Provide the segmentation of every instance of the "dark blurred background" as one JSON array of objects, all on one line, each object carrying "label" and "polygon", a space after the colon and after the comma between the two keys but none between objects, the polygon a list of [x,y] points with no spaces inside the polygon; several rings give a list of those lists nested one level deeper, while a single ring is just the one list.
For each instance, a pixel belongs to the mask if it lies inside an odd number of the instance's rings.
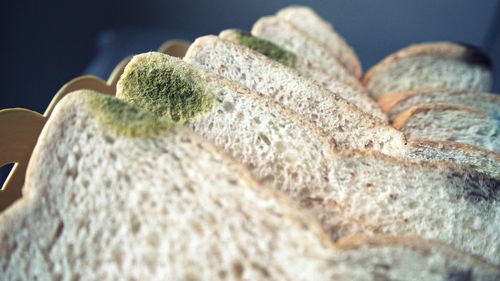
[{"label": "dark blurred background", "polygon": [[[438,0],[403,1],[397,0],[371,1],[351,0],[309,1],[267,1],[263,0],[245,1],[195,1],[191,0],[175,1],[146,0],[138,1],[67,1],[56,0],[52,1],[1,1],[0,108],[23,107],[43,112],[52,97],[64,83],[79,75],[92,74],[105,78],[114,66],[126,55],[156,49],[163,41],[173,38],[193,39],[204,34],[216,34],[222,29],[236,27],[249,30],[253,22],[261,16],[274,13],[280,8],[292,4],[310,5],[340,32],[357,52],[365,70],[390,53],[411,43],[440,40],[459,41],[480,46],[493,58],[497,71],[500,66],[500,0]],[[500,72],[496,71],[495,91],[500,92]]]}]

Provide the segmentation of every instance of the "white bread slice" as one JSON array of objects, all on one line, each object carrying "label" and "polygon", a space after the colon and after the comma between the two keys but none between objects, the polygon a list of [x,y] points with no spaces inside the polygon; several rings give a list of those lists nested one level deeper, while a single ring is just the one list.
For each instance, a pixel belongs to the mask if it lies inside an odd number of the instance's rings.
[{"label": "white bread slice", "polygon": [[338,148],[353,148],[378,150],[390,155],[404,155],[406,141],[400,132],[386,125],[384,121],[364,113],[356,107],[339,96],[300,76],[293,70],[278,63],[259,53],[229,41],[220,39],[215,36],[205,36],[197,39],[190,47],[184,58],[185,61],[230,79],[237,81],[251,89],[275,101],[285,107],[299,114],[322,130],[331,138],[335,140]]},{"label": "white bread slice", "polygon": [[[142,111],[89,91],[78,91],[67,96],[58,104],[42,133],[29,165],[24,197],[0,215],[0,272],[3,280],[208,280],[378,280],[373,269],[373,260],[391,262],[386,251],[372,254],[366,250],[357,251],[352,244],[344,242],[333,248],[315,221],[286,198],[259,184],[241,167],[211,145],[194,134],[161,121]],[[399,280],[412,280],[415,274],[437,280],[449,280],[450,272],[466,272],[475,280],[495,280],[499,270],[464,254],[434,243],[431,256],[418,257],[418,268],[415,260],[391,263],[386,271]],[[405,257],[397,252],[393,242],[378,238],[377,248],[390,247],[390,257]],[[429,242],[422,240],[420,246],[407,246],[403,243],[399,252],[415,254]],[[373,238],[354,246],[374,248]],[[345,272],[346,268],[366,269],[361,275]],[[352,258],[354,253],[370,256],[370,260]],[[436,256],[440,257],[440,264],[436,265]]]},{"label": "white bread slice", "polygon": [[[311,133],[296,134],[302,125],[300,119],[275,107],[273,103],[236,84],[207,73],[174,58],[159,54],[150,53],[136,56],[127,67],[118,84],[118,96],[148,109],[161,116],[174,117],[180,115],[168,109],[199,108],[186,104],[181,95],[187,100],[213,100],[209,109],[205,109],[184,122],[197,132],[226,150],[243,163],[248,165],[261,178],[272,181],[275,188],[282,190],[300,202],[302,206],[312,210],[333,239],[357,233],[420,234],[425,237],[443,240],[460,248],[493,259],[500,250],[496,246],[500,233],[495,220],[499,218],[498,193],[495,187],[500,182],[487,176],[465,168],[441,163],[412,163],[373,152],[357,151],[336,152],[329,149],[329,144],[317,134],[316,140],[310,140]],[[463,229],[464,222],[472,222],[486,227],[480,230],[469,228]],[[428,206],[435,208],[435,212],[425,211]],[[168,105],[159,110],[162,103]]]},{"label": "white bread slice", "polygon": [[477,257],[465,255],[453,248],[436,241],[430,241],[414,236],[401,237],[381,236],[372,237],[364,236],[355,236],[342,239],[337,243],[337,247],[341,249],[342,253],[333,265],[339,278],[343,280],[443,280],[496,280],[500,280],[499,268],[491,265]]},{"label": "white bread slice", "polygon": [[337,58],[328,49],[288,22],[275,16],[267,16],[261,18],[255,22],[250,33],[253,35],[272,42],[281,47],[304,58],[322,71],[328,74],[328,75],[359,89],[363,87],[358,79],[351,74]]},{"label": "white bread slice", "polygon": [[172,128],[170,123],[163,123],[152,115],[113,98],[86,91],[80,91],[69,95],[60,102],[42,132],[29,164],[23,198],[0,215],[0,274],[2,280],[271,280],[331,280],[330,258],[335,252],[330,243],[315,220],[284,196],[257,183],[245,169],[196,135],[183,129]]},{"label": "white bread slice", "polygon": [[330,172],[328,176],[334,188],[309,194],[302,206],[312,210],[328,230],[333,239],[356,234],[372,235],[377,234],[417,234],[429,239],[438,239],[466,251],[483,257],[496,264],[500,264],[500,197],[499,180],[462,167],[440,163],[417,163],[389,157],[372,152],[344,151],[334,155],[335,159],[330,162]]},{"label": "white bread slice", "polygon": [[357,84],[357,88],[338,80],[327,73],[322,71],[309,61],[294,53],[290,52],[275,44],[265,39],[259,38],[240,30],[232,29],[228,29],[221,32],[218,36],[222,39],[234,42],[249,48],[296,70],[300,75],[311,79],[332,92],[336,93],[362,110],[367,113],[375,116],[385,121],[387,118],[373,98],[369,95],[365,88]]},{"label": "white bread slice", "polygon": [[426,89],[422,90],[418,90],[398,93],[389,96],[385,96],[379,99],[379,103],[384,110],[388,115],[391,121],[398,115],[411,107],[423,104],[438,103],[443,103],[466,106],[485,113],[494,114],[500,114],[500,95],[490,93],[476,92],[460,90],[438,89]]},{"label": "white bread slice", "polygon": [[[207,69],[212,70],[228,78],[236,80],[243,83],[254,90],[261,91],[273,96],[276,88],[285,87],[291,92],[301,87],[289,87],[289,83],[276,83],[276,81],[283,81],[283,76],[275,74],[280,71],[273,68],[269,69],[269,63],[266,64],[264,59],[260,56],[253,54],[248,50],[241,50],[225,41],[205,37],[198,40],[189,51],[185,59]],[[465,164],[471,166],[479,171],[487,173],[494,177],[497,177],[496,168],[499,164],[481,159],[484,153],[475,149],[457,152],[456,154],[441,144],[433,146],[416,144],[414,145],[410,144],[407,148],[408,151],[397,154],[400,151],[395,144],[390,150],[381,150],[387,154],[408,157],[415,160],[446,160],[460,165],[464,164],[462,155],[473,156],[477,158],[467,158]],[[372,138],[376,139],[380,136],[387,138],[393,134],[392,132],[388,134],[381,134]],[[309,120],[314,122],[314,116],[318,114],[312,110]],[[353,144],[360,141],[355,139],[360,136],[360,133],[351,139]],[[335,139],[339,145],[339,149],[344,147],[337,136]],[[262,73],[269,74],[263,76],[255,75],[255,73]],[[229,54],[233,60],[226,60]],[[299,92],[299,95],[307,95],[307,93]],[[348,147],[352,144],[347,144],[343,145]],[[304,115],[308,113],[298,112]],[[430,151],[424,151],[425,147]],[[261,80],[266,79],[264,84]],[[261,64],[257,62],[264,60]],[[267,88],[271,83],[272,87]],[[322,126],[320,123],[315,126]],[[262,64],[266,67],[261,68]],[[358,146],[360,149],[365,147]],[[293,111],[297,108],[291,108]],[[315,98],[319,98],[317,94]],[[377,140],[373,143],[377,144]],[[377,149],[381,149],[375,145]]]},{"label": "white bread slice", "polygon": [[282,9],[275,13],[277,17],[288,22],[301,31],[307,34],[309,37],[323,45],[338,58],[338,59],[352,75],[359,79],[361,77],[362,71],[361,64],[355,52],[346,42],[339,33],[336,32],[331,24],[319,16],[315,11],[308,7],[292,5]]},{"label": "white bread slice", "polygon": [[477,171],[487,174],[496,179],[500,179],[500,155],[489,150],[472,145],[453,141],[440,141],[420,140],[418,139],[409,141],[408,146],[408,153],[407,157],[410,159],[433,161],[445,161],[461,165],[466,165]]},{"label": "white bread slice", "polygon": [[486,54],[478,48],[469,45],[444,42],[436,42],[411,45],[390,55],[374,66],[364,75],[363,83],[377,99],[398,92],[429,88],[438,88],[459,89],[482,92],[487,92],[491,90],[493,80],[492,75],[492,63]]},{"label": "white bread slice", "polygon": [[402,130],[410,140],[419,139],[439,141],[453,141],[473,145],[499,153],[500,151],[500,138],[499,136],[500,124],[498,115],[492,115],[477,111],[468,107],[437,103],[435,104],[426,104],[412,107],[400,114],[396,117],[393,124],[395,128]]},{"label": "white bread slice", "polygon": [[[313,127],[298,116],[279,107],[272,101],[256,94],[239,84],[201,70],[181,60],[158,53],[147,53],[135,56],[128,65],[117,86],[117,97],[155,113],[159,116],[165,116],[178,120],[178,115],[191,116],[182,119],[182,123],[187,124],[195,131],[214,143],[228,151],[236,158],[251,168],[252,172],[262,181],[268,182],[277,189],[284,191],[296,198],[300,199],[300,195],[310,189],[327,189],[328,181],[325,177],[328,172],[327,160],[334,146],[318,129]],[[206,101],[204,105],[200,106],[202,100]],[[184,111],[180,115],[174,111]]]}]

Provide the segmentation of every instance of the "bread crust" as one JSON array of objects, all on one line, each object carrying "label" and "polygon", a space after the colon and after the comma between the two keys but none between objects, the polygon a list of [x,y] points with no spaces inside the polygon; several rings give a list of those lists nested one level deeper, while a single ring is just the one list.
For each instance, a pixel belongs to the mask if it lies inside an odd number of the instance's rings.
[{"label": "bread crust", "polygon": [[425,55],[429,55],[440,56],[462,60],[464,60],[464,56],[470,49],[462,45],[456,44],[449,42],[433,42],[431,43],[424,43],[411,45],[396,52],[388,56],[367,71],[365,75],[362,80],[363,85],[367,85],[371,79],[375,76],[388,65],[395,62],[405,58]]}]

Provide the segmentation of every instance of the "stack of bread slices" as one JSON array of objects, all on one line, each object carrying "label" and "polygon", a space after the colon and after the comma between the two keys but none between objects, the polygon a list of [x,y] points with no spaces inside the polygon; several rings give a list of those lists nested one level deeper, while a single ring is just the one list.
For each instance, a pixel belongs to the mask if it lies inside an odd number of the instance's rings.
[{"label": "stack of bread slices", "polygon": [[498,135],[500,99],[489,91],[492,83],[491,64],[485,55],[474,47],[448,43],[432,43],[410,46],[388,57],[363,75],[357,54],[331,26],[308,7],[290,6],[257,21],[250,32],[231,29],[196,39],[182,59],[155,52],[136,55],[127,65],[117,85],[116,98],[90,90],[75,91],[60,101],[41,133],[29,163],[22,197],[0,215],[0,280],[500,280],[500,139]]}]

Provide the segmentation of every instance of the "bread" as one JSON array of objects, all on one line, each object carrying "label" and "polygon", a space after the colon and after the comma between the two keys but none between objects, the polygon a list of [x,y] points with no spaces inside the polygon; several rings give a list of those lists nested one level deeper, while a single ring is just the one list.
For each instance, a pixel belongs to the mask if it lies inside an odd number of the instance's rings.
[{"label": "bread", "polygon": [[336,94],[332,93],[309,80],[299,76],[295,71],[276,62],[259,53],[229,41],[220,39],[214,36],[205,36],[197,39],[190,47],[184,58],[185,61],[204,69],[238,82],[263,95],[274,100],[278,103],[303,117],[325,132],[328,136],[334,140],[339,148],[354,148],[379,150],[390,155],[405,155],[405,140],[401,133],[386,125],[384,121],[366,114]]},{"label": "bread", "polygon": [[339,278],[345,278],[345,280],[472,280],[500,280],[499,269],[476,257],[468,256],[436,241],[423,240],[419,237],[412,236],[404,237],[376,237],[356,236],[343,239],[336,244],[342,251],[342,255],[338,256],[333,266]]},{"label": "bread", "polygon": [[438,239],[465,251],[479,255],[496,264],[500,264],[499,256],[500,246],[498,242],[500,238],[500,193],[498,180],[465,168],[441,163],[417,163],[411,161],[386,157],[375,152],[354,152],[344,151],[334,155],[337,158],[331,160],[328,178],[334,188],[309,194],[307,199],[302,205],[313,211],[334,239],[355,234],[373,235],[378,234],[417,234],[430,239]]},{"label": "bread", "polygon": [[[301,280],[378,280],[369,266],[374,263],[352,258],[354,252],[344,242],[335,247],[326,238],[315,220],[282,195],[259,184],[241,167],[211,145],[194,134],[112,98],[84,90],[69,94],[59,103],[41,134],[30,163],[23,198],[0,215],[0,272],[3,280],[34,279],[49,280],[119,280],[123,279],[138,280],[282,280],[286,279]],[[411,273],[446,280],[453,265],[453,271],[464,270],[476,280],[488,280],[498,275],[498,269],[453,250],[442,251],[440,246],[431,250],[447,262],[431,267],[414,267],[415,262],[395,263],[386,270],[401,280],[412,280]],[[346,268],[364,268],[366,273],[353,279]],[[419,266],[436,261],[432,256],[419,258]],[[371,259],[387,260],[389,256],[377,252]],[[401,250],[415,252],[414,248],[403,245]],[[378,238],[380,248],[389,243]],[[358,245],[372,247],[372,242]],[[135,171],[135,177],[130,176],[129,171]],[[462,262],[456,265],[457,256]]]},{"label": "bread", "polygon": [[[179,120],[207,139],[229,152],[236,158],[251,168],[252,172],[262,181],[266,182],[296,198],[307,190],[318,188],[322,189],[327,188],[328,182],[325,178],[328,171],[328,158],[334,145],[318,130],[294,114],[280,108],[270,100],[255,94],[237,83],[198,69],[180,60],[158,53],[147,53],[135,56],[128,65],[117,86],[117,97],[153,112],[157,115]],[[206,101],[203,106],[199,101]],[[190,117],[178,118],[179,115]]]},{"label": "bread", "polygon": [[499,123],[497,115],[491,115],[477,111],[467,107],[445,104],[429,104],[412,107],[397,116],[394,121],[393,125],[405,133],[409,140],[420,139],[439,141],[454,141],[469,144],[490,150],[497,153],[500,152],[500,138],[498,137]]},{"label": "bread", "polygon": [[343,65],[330,51],[303,32],[296,28],[288,22],[280,19],[275,16],[267,16],[261,18],[255,22],[250,33],[257,37],[270,41],[286,50],[299,55],[319,69],[337,80],[341,81],[362,90],[362,86],[358,79],[348,72]]},{"label": "bread", "polygon": [[374,66],[364,75],[363,83],[377,99],[394,93],[429,88],[439,88],[458,89],[482,92],[487,92],[491,90],[492,82],[492,64],[487,55],[478,48],[468,45],[444,42],[416,44],[400,50],[390,55]]},{"label": "bread", "polygon": [[[174,117],[180,115],[168,109],[180,110],[199,107],[185,104],[190,100],[213,100],[209,109],[204,109],[190,119],[182,121],[209,140],[222,147],[243,163],[249,166],[258,177],[271,183],[276,188],[285,192],[314,213],[333,240],[356,233],[377,234],[419,234],[428,238],[439,239],[467,251],[484,256],[497,263],[496,257],[500,249],[496,246],[500,233],[496,220],[500,218],[499,196],[497,186],[499,181],[461,166],[424,162],[412,162],[367,151],[333,151],[320,135],[314,136],[313,131],[297,117],[278,109],[273,103],[227,80],[206,73],[177,59],[156,53],[137,55],[127,67],[118,84],[118,96],[153,111],[160,116]],[[464,224],[471,224],[470,228],[463,228]],[[306,126],[300,135],[300,126]],[[157,111],[160,106],[168,110]]]},{"label": "bread", "polygon": [[494,114],[500,114],[500,96],[495,94],[475,92],[462,90],[434,89],[427,89],[423,90],[419,90],[398,93],[384,97],[379,100],[380,105],[392,120],[399,114],[413,106],[424,104],[437,103],[443,103],[466,106],[485,113]]},{"label": "bread", "polygon": [[500,179],[500,155],[489,150],[472,145],[453,141],[440,141],[418,140],[413,140],[408,143],[408,154],[407,156],[409,159],[435,161],[445,161],[461,165],[466,165],[480,172],[487,174],[496,179]]},{"label": "bread", "polygon": [[271,42],[261,38],[256,37],[240,30],[230,29],[221,32],[218,36],[222,39],[234,42],[249,48],[296,70],[300,75],[311,79],[332,92],[336,93],[343,98],[355,105],[363,111],[385,121],[388,117],[383,113],[378,105],[366,90],[356,82],[356,86],[352,86],[343,82],[337,80],[337,78],[324,72],[309,61],[294,53],[290,52]]},{"label": "bread", "polygon": [[83,90],[69,95],[60,102],[44,129],[30,161],[23,198],[0,215],[0,274],[3,280],[183,280],[329,280],[330,258],[335,252],[316,221],[287,198],[257,183],[244,168],[193,133],[174,127],[169,123],[117,100]]},{"label": "bread", "polygon": [[296,28],[308,35],[311,39],[315,40],[327,48],[346,68],[349,72],[357,78],[360,78],[362,73],[361,64],[357,56],[354,51],[338,33],[334,29],[328,22],[323,19],[310,8],[303,6],[297,6],[293,5],[279,10],[276,16],[288,22]]}]

